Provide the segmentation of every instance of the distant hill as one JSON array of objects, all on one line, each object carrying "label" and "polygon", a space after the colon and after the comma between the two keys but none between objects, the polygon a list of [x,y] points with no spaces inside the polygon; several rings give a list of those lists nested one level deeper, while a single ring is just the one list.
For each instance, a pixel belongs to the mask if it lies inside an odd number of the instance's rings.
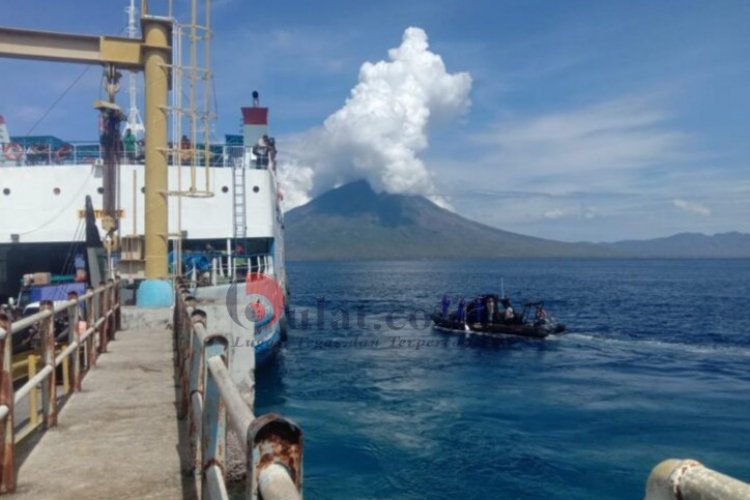
[{"label": "distant hill", "polygon": [[603,245],[610,248],[641,257],[678,258],[750,258],[750,234],[735,232],[730,232],[709,236],[698,233],[682,233],[667,237],[648,240],[626,240]]},{"label": "distant hill", "polygon": [[476,258],[525,257],[609,257],[625,256],[621,250],[615,247],[585,243],[567,243],[526,236],[497,229],[462,217],[438,206],[421,196],[383,193],[375,193],[366,181],[356,181],[325,193],[306,204],[286,213],[286,247],[288,260]]}]

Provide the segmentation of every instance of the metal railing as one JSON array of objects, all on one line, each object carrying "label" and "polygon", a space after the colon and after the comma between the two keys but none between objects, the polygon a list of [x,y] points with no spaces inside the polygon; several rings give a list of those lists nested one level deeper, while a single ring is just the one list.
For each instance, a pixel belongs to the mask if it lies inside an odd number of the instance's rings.
[{"label": "metal railing", "polygon": [[187,418],[189,445],[184,447],[183,465],[187,472],[201,472],[201,499],[228,499],[226,483],[227,462],[226,457],[226,441],[227,423],[237,437],[246,461],[245,498],[255,500],[302,499],[302,431],[295,423],[276,414],[269,414],[256,418],[231,379],[227,368],[229,340],[223,333],[208,333],[206,313],[196,308],[197,302],[182,285],[178,285],[174,320],[177,374],[180,390],[178,413],[181,418]]},{"label": "metal railing", "polygon": [[[16,486],[15,446],[43,423],[46,430],[56,426],[58,413],[57,367],[61,367],[63,383],[63,397],[69,397],[72,391],[80,392],[82,378],[95,363],[98,353],[106,352],[109,340],[114,340],[116,330],[120,330],[120,304],[119,281],[110,280],[95,290],[91,288],[81,297],[54,305],[51,301],[42,301],[39,313],[13,322],[6,314],[0,313],[0,413],[0,436],[2,443],[0,450],[0,493],[13,492]],[[16,390],[14,383],[14,371],[23,367],[23,362],[13,363],[13,335],[30,335],[30,328],[36,328],[40,339],[38,351],[30,351],[26,364],[28,371],[28,380]],[[25,397],[29,397],[29,422],[21,429],[15,429],[15,408]],[[55,332],[55,319],[66,319],[67,324],[62,332]],[[41,383],[42,417],[40,421],[38,406],[38,387]],[[55,340],[65,337],[67,341],[57,344]],[[40,371],[35,370],[39,361],[43,364]]]},{"label": "metal railing", "polygon": [[738,480],[705,467],[699,462],[689,459],[684,460],[670,459],[662,462],[653,469],[647,481],[645,500],[750,500],[750,484]]},{"label": "metal railing", "polygon": [[[96,164],[102,162],[101,144],[94,142],[72,142],[56,148],[46,144],[26,146],[14,143],[5,144],[0,147],[0,164],[12,166],[34,166]],[[228,168],[243,163],[245,168],[266,170],[275,168],[273,159],[267,150],[258,151],[258,147],[232,146],[218,144],[209,146],[208,154],[202,144],[185,148],[170,146],[167,152],[168,164],[189,166],[194,163],[199,166],[205,165],[207,154],[209,166]],[[121,164],[145,164],[145,152],[143,144],[138,144],[133,151],[122,150],[118,155]]]}]

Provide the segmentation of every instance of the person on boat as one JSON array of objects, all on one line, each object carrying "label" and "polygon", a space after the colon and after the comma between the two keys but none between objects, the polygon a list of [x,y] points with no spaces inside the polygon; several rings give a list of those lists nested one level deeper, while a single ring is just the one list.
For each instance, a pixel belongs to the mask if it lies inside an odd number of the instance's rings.
[{"label": "person on boat", "polygon": [[448,319],[449,310],[451,302],[450,298],[449,298],[448,294],[444,294],[442,298],[441,305],[441,311],[443,319]]},{"label": "person on boat", "polygon": [[484,306],[481,298],[478,297],[474,299],[471,310],[470,323],[482,323],[483,318]]},{"label": "person on boat", "polygon": [[548,319],[549,318],[548,314],[546,310],[543,306],[538,306],[536,310],[536,320],[540,321],[544,321]]},{"label": "person on boat", "polygon": [[135,161],[136,147],[136,137],[132,132],[130,128],[127,128],[123,140],[124,148],[127,160],[131,163]]},{"label": "person on boat", "polygon": [[537,306],[535,314],[535,325],[541,326],[542,325],[546,325],[550,320],[549,315],[545,308],[541,306]]},{"label": "person on boat", "polygon": [[506,299],[504,299],[502,303],[504,307],[504,318],[505,322],[511,322],[515,319],[515,314],[512,306],[510,300]]},{"label": "person on boat", "polygon": [[466,319],[466,305],[464,297],[460,295],[458,302],[456,314],[456,320],[461,323],[464,323]]},{"label": "person on boat", "polygon": [[493,297],[489,296],[486,301],[486,305],[487,319],[486,324],[494,324],[495,318],[497,312],[497,308]]}]

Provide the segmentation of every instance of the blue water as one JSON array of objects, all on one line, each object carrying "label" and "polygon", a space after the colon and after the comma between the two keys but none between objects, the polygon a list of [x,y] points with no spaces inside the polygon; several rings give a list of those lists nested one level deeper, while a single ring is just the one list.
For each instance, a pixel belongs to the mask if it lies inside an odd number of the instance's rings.
[{"label": "blue water", "polygon": [[[666,458],[694,458],[725,473],[750,481],[750,262],[743,260],[533,260],[486,262],[429,262],[291,263],[288,268],[295,325],[274,369],[259,375],[257,412],[277,411],[297,421],[305,431],[304,488],[307,498],[378,499],[500,498],[509,499],[642,499],[646,479],[652,467]],[[499,292],[501,277],[506,291],[517,304],[523,299],[543,298],[551,313],[567,325],[570,333],[543,341],[521,339],[482,346],[457,344],[457,339],[427,329],[420,310],[432,310],[444,292],[461,293]],[[350,313],[349,327],[345,329],[341,307]],[[320,323],[318,317],[321,296],[326,300]]]}]

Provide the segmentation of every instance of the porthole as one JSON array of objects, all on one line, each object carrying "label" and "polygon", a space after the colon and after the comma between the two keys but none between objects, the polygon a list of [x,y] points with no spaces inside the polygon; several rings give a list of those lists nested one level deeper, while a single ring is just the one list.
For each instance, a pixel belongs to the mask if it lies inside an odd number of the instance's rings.
[{"label": "porthole", "polygon": [[103,194],[104,192],[104,191],[103,187],[99,187],[98,186],[97,191],[99,194]]},{"label": "porthole", "polygon": [[258,187],[257,185],[253,187],[253,191],[254,193],[258,193],[260,190],[259,185]]},{"label": "porthole", "polygon": [[9,195],[11,191],[10,190],[9,188],[4,188],[3,190],[3,194],[5,195]]},{"label": "porthole", "polygon": [[221,189],[221,190],[223,193],[227,193],[229,190],[227,186],[223,186]]},{"label": "porthole", "polygon": [[61,194],[61,189],[59,187],[55,187],[53,190],[53,194],[56,195],[56,196]]},{"label": "porthole", "polygon": [[141,187],[141,193],[144,193],[145,195],[145,187]]}]

